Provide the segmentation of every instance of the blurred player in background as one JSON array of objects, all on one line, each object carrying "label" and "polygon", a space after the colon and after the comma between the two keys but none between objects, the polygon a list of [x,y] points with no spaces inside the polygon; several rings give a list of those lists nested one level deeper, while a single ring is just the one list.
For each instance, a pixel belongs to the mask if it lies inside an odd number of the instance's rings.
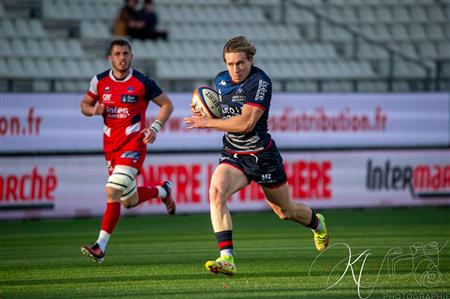
[{"label": "blurred player in background", "polygon": [[223,146],[219,163],[212,176],[209,192],[212,224],[220,252],[220,257],[213,261],[207,261],[205,265],[206,269],[214,273],[221,273],[232,276],[236,271],[233,254],[232,221],[226,202],[230,196],[254,181],[261,186],[269,204],[277,215],[282,219],[294,221],[312,229],[317,250],[322,251],[328,246],[329,240],[324,218],[305,205],[292,201],[282,160],[275,143],[268,131],[267,124],[272,92],[271,80],[263,71],[253,65],[253,58],[257,49],[243,36],[238,36],[228,41],[225,45],[223,51],[223,57],[227,70],[218,74],[215,79],[216,88],[220,95],[223,115],[222,119],[214,119],[206,118],[194,110],[193,117],[188,117],[184,120],[188,125],[188,129],[197,128],[211,128],[225,132],[223,139]]},{"label": "blurred player in background", "polygon": [[[81,247],[82,253],[101,263],[104,258],[107,243],[120,217],[121,204],[126,208],[132,208],[148,200],[160,197],[165,204],[168,212],[172,216],[175,212],[175,203],[171,195],[172,189],[172,182],[166,181],[160,186],[136,186],[135,177],[140,171],[146,155],[146,144],[152,143],[156,140],[158,132],[170,116],[173,110],[173,104],[168,97],[152,79],[131,68],[133,55],[130,44],[126,41],[121,39],[110,42],[108,58],[111,63],[112,68],[97,75],[92,78],[89,89],[80,104],[82,113],[87,116],[102,115],[104,120],[103,148],[108,167],[109,177],[105,189],[107,202],[98,239],[94,245]],[[145,115],[147,107],[150,101],[154,102],[160,109],[156,119],[149,127],[145,127]]]}]

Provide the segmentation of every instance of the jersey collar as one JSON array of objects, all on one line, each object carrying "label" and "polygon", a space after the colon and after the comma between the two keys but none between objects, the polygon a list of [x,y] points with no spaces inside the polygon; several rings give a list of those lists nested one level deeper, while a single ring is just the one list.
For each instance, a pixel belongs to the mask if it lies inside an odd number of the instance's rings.
[{"label": "jersey collar", "polygon": [[133,70],[134,69],[130,68],[130,72],[129,73],[124,79],[120,80],[116,79],[113,74],[112,71],[112,69],[110,69],[109,73],[109,77],[114,81],[117,82],[125,82],[131,78],[133,74]]}]

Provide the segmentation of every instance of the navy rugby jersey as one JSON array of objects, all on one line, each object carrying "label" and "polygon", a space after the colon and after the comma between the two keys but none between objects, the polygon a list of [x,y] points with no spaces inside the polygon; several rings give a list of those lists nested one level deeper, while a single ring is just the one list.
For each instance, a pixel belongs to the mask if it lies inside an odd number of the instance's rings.
[{"label": "navy rugby jersey", "polygon": [[244,104],[253,105],[265,110],[263,114],[257,122],[254,129],[246,134],[225,132],[223,139],[223,149],[233,153],[249,154],[262,151],[270,145],[271,141],[271,137],[269,133],[267,124],[272,93],[272,86],[270,78],[260,69],[253,66],[246,80],[241,83],[233,83],[227,70],[218,74],[215,79],[216,88],[220,96],[223,118],[229,118],[236,115],[240,115]]}]

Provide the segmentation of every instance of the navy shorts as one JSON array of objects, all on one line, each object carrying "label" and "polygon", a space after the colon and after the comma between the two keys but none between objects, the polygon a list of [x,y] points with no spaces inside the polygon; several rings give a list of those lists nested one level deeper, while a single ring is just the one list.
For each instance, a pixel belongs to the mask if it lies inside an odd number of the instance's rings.
[{"label": "navy shorts", "polygon": [[287,182],[287,177],[282,163],[283,161],[281,156],[274,142],[272,140],[272,145],[267,150],[254,154],[234,154],[224,150],[221,151],[221,156],[219,160],[219,164],[228,164],[237,168],[240,170],[251,180],[262,186],[270,188],[275,188],[280,186]]}]

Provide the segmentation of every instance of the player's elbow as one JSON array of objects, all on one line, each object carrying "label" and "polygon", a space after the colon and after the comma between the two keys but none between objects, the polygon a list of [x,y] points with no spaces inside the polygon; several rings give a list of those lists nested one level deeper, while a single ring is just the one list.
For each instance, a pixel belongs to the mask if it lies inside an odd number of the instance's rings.
[{"label": "player's elbow", "polygon": [[174,109],[174,106],[172,102],[169,98],[165,97],[163,97],[160,104],[159,104],[162,111],[164,111],[164,114],[166,114],[168,118],[171,115]]},{"label": "player's elbow", "polygon": [[92,116],[92,114],[88,112],[88,108],[87,108],[85,103],[83,102],[81,102],[80,105],[80,109],[82,114],[86,116]]}]

